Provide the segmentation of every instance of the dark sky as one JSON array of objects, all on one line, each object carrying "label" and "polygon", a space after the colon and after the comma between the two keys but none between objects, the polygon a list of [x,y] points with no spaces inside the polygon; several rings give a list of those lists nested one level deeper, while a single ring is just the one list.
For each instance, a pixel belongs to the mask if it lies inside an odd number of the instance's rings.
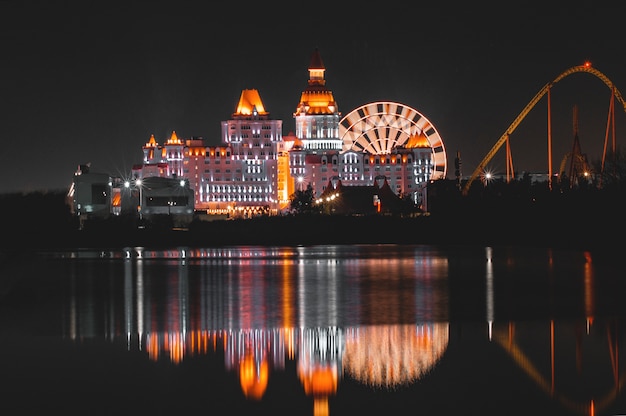
[{"label": "dark sky", "polygon": [[[312,51],[318,47],[326,68],[327,87],[332,90],[343,115],[366,103],[379,100],[400,102],[421,112],[439,130],[448,154],[448,177],[452,179],[455,152],[461,152],[464,174],[469,176],[518,115],[541,88],[564,71],[589,60],[619,88],[626,88],[623,17],[619,6],[530,3],[509,3],[494,7],[472,3],[438,2],[436,6],[418,2],[375,3],[359,2],[290,4],[279,8],[259,1],[248,7],[245,2],[211,3],[189,6],[181,2],[166,4],[155,2],[58,2],[4,1],[0,3],[0,65],[2,149],[0,155],[3,176],[0,192],[67,189],[77,165],[90,162],[93,170],[123,176],[142,158],[141,147],[153,133],[161,144],[175,130],[180,137],[203,136],[211,146],[220,144],[220,122],[229,119],[243,89],[256,88],[272,118],[283,119],[283,134],[294,130],[293,113],[308,79],[308,65]],[[573,145],[573,106],[578,106],[578,128],[582,150],[592,162],[602,157],[611,90],[590,73],[575,73],[556,84],[552,90],[552,127],[555,167]],[[547,171],[547,97],[543,98],[510,137],[515,171]],[[616,143],[623,146],[626,117],[618,102]],[[503,150],[489,164],[497,171],[506,169]]]}]

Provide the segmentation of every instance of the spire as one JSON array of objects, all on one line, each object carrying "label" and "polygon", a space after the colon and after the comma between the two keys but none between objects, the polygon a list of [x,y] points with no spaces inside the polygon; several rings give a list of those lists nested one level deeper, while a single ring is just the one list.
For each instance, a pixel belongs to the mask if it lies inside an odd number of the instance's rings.
[{"label": "spire", "polygon": [[311,61],[308,69],[309,73],[308,87],[302,92],[301,99],[294,116],[303,115],[328,115],[332,114],[339,115],[338,108],[333,96],[332,91],[328,90],[325,84],[324,76],[325,68],[318,49],[316,48],[311,57]]},{"label": "spire", "polygon": [[154,134],[151,134],[151,135],[148,142],[146,144],[147,147],[156,147],[157,145],[157,143]]},{"label": "spire", "polygon": [[325,74],[325,67],[322,61],[320,53],[317,47],[312,54],[310,64],[308,69],[309,71],[309,80],[308,82],[309,86],[325,86],[324,72]]},{"label": "spire", "polygon": [[167,144],[180,144],[182,143],[178,137],[175,131],[173,131],[172,134],[167,142]]},{"label": "spire", "polygon": [[321,56],[318,48],[316,48],[312,54],[310,63],[309,68],[309,70],[317,69],[320,70],[325,70],[325,67],[321,58]]}]

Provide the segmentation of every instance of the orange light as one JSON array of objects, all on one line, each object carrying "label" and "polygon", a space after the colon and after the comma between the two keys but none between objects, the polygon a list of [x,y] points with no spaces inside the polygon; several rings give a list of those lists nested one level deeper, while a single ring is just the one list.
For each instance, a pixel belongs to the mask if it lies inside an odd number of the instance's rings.
[{"label": "orange light", "polygon": [[585,61],[584,66],[587,67],[591,67],[592,65],[590,61]]}]

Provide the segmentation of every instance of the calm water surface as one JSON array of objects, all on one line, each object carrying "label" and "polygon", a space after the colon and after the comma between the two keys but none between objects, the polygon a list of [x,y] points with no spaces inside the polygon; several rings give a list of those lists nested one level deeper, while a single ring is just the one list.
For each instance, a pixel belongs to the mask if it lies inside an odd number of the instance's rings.
[{"label": "calm water surface", "polygon": [[0,406],[4,414],[31,414],[56,411],[66,414],[203,414],[346,415],[350,414],[421,415],[475,414],[488,415],[626,415],[626,400],[624,392],[626,307],[623,303],[626,276],[622,260],[581,251],[538,248],[366,245],[362,246],[175,248],[168,250],[152,250],[135,247],[117,251],[80,250],[19,255],[4,253],[0,258],[0,368],[3,379]]}]

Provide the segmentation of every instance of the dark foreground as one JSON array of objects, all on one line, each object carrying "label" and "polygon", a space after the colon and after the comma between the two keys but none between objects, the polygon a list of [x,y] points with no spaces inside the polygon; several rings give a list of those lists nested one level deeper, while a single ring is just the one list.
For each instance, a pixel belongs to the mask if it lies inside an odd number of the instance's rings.
[{"label": "dark foreground", "polygon": [[489,218],[485,217],[463,218],[451,218],[431,215],[408,218],[377,216],[288,216],[247,219],[204,221],[193,222],[187,228],[155,227],[142,228],[112,220],[99,223],[81,230],[66,227],[30,230],[15,233],[15,239],[4,238],[4,248],[21,247],[40,249],[67,248],[117,248],[143,246],[156,248],[178,246],[201,247],[239,245],[308,245],[331,244],[445,244],[518,245],[574,248],[604,251],[621,248],[623,239],[624,221],[609,223],[607,218],[592,218],[587,225],[584,221],[547,220],[540,218]]},{"label": "dark foreground", "polygon": [[139,227],[136,221],[117,217],[87,224],[82,230],[63,202],[63,194],[51,194],[4,198],[0,217],[3,221],[2,249],[118,248],[139,246],[156,248],[177,246],[202,247],[238,245],[308,245],[331,244],[447,244],[516,245],[555,247],[567,247],[589,250],[619,252],[624,245],[626,228],[626,217],[615,199],[583,198],[563,204],[504,204],[497,200],[485,200],[479,204],[468,205],[455,200],[428,214],[409,217],[385,215],[339,216],[306,214],[240,219],[205,221],[195,220],[185,228],[175,228],[165,223]]}]

